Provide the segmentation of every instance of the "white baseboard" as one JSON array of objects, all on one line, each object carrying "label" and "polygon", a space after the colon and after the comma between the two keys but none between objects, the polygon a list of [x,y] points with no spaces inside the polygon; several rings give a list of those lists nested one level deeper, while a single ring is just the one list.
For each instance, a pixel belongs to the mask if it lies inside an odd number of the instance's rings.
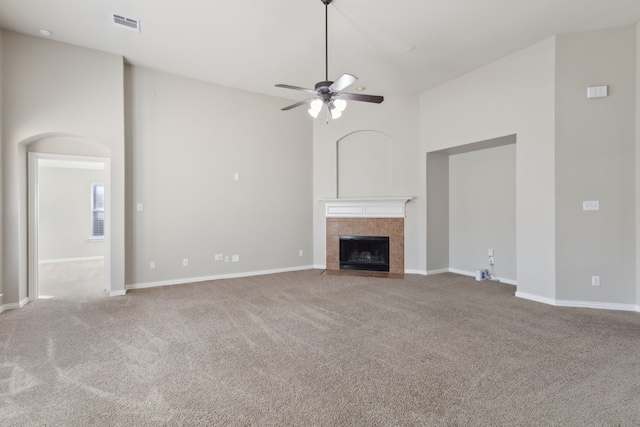
[{"label": "white baseboard", "polygon": [[110,297],[118,296],[122,296],[126,295],[126,289],[124,290],[110,291],[109,294]]},{"label": "white baseboard", "polygon": [[579,301],[565,300],[557,300],[555,305],[565,307],[573,307],[577,308],[584,307],[582,308],[602,309],[624,311],[638,311],[638,306],[633,304],[612,303],[594,302]]},{"label": "white baseboard", "polygon": [[105,256],[95,256],[91,257],[71,258],[59,259],[43,260],[39,260],[39,264],[61,263],[64,262],[84,261],[97,260],[103,260]]},{"label": "white baseboard", "polygon": [[[473,277],[475,278],[476,274],[475,271],[473,272],[449,268],[448,271],[449,272],[463,275]],[[497,277],[498,282],[507,284],[517,286],[517,282],[516,280],[508,279]]]},{"label": "white baseboard", "polygon": [[288,272],[308,270],[316,268],[315,266],[308,265],[310,266],[305,266],[268,270],[239,273],[235,273],[219,275],[187,278],[154,282],[150,282],[126,285],[126,290],[150,288],[152,287],[176,285],[199,282],[247,277],[272,274]]},{"label": "white baseboard", "polygon": [[26,298],[17,303],[11,303],[5,304],[0,306],[0,313],[5,312],[3,311],[21,308],[29,302],[29,298]]},{"label": "white baseboard", "polygon": [[601,309],[621,311],[631,311],[640,312],[640,306],[633,304],[611,303],[570,300],[559,300],[540,296],[523,292],[516,292],[514,296],[521,298],[554,306],[563,307],[580,308]]},{"label": "white baseboard", "polygon": [[515,295],[516,297],[529,300],[546,304],[551,305],[556,305],[556,300],[554,299],[540,296],[519,291],[516,291]]},{"label": "white baseboard", "polygon": [[428,270],[423,274],[428,275],[432,275],[446,273],[450,272],[450,269],[448,268],[443,268],[445,269]]}]

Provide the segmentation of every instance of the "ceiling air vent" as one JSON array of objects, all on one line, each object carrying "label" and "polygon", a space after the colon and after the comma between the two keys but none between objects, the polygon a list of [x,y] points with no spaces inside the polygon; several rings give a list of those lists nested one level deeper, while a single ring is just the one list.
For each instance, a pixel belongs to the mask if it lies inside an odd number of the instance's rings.
[{"label": "ceiling air vent", "polygon": [[118,26],[135,32],[140,32],[140,22],[135,19],[116,14],[112,14],[113,23]]}]

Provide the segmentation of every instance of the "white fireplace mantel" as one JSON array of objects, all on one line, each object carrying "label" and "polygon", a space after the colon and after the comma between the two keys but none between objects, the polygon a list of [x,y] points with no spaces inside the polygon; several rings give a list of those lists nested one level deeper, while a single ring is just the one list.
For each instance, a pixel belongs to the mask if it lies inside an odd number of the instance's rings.
[{"label": "white fireplace mantel", "polygon": [[325,213],[326,217],[377,218],[405,218],[405,206],[408,201],[412,200],[412,197],[393,197],[391,198],[353,198],[323,199],[319,200],[325,204]]}]

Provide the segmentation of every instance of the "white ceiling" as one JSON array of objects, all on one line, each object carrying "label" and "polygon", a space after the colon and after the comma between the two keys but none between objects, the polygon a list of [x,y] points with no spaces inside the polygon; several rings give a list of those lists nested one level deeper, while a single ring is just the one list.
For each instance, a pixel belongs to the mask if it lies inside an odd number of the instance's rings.
[{"label": "white ceiling", "polygon": [[[0,27],[22,33],[38,36],[38,27],[44,27],[54,32],[50,39],[122,55],[132,64],[255,92],[293,99],[304,99],[304,93],[273,87],[278,83],[309,87],[325,79],[324,24],[324,6],[320,0],[35,0],[0,0]],[[355,86],[365,86],[369,95],[401,95],[418,93],[554,35],[633,24],[640,21],[640,0],[334,0],[329,7],[329,81],[345,73],[355,74],[360,80],[347,91],[355,91]],[[111,21],[112,12],[139,20],[143,31],[139,34],[116,27]],[[416,46],[411,52],[404,51],[410,46]]]}]

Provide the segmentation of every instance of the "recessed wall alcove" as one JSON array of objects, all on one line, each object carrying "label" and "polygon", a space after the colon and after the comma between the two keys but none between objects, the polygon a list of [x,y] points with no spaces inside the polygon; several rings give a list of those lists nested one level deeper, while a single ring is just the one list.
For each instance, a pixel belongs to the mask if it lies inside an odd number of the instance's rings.
[{"label": "recessed wall alcove", "polygon": [[427,153],[427,270],[429,274],[449,271],[463,274],[474,275],[476,269],[488,268],[488,247],[495,250],[495,274],[503,281],[516,284],[516,172],[516,135],[514,134]]}]

